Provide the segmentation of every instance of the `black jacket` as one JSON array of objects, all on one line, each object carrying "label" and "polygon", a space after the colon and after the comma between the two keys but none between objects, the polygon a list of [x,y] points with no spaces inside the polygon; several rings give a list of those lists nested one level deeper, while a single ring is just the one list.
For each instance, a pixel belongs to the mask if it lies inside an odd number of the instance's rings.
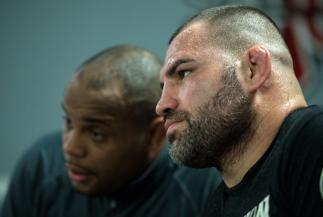
[{"label": "black jacket", "polygon": [[167,153],[167,147],[142,175],[114,198],[106,197],[90,197],[77,192],[72,187],[69,181],[64,163],[62,148],[61,133],[57,132],[40,139],[23,157],[17,167],[12,177],[8,192],[3,205],[1,215],[3,217],[43,217],[47,216],[56,217],[91,217],[116,216],[121,217],[125,216],[138,217],[150,216],[155,217],[188,217],[199,216],[209,194],[219,182],[219,177],[215,170],[211,169],[191,169],[177,166],[172,162]]}]

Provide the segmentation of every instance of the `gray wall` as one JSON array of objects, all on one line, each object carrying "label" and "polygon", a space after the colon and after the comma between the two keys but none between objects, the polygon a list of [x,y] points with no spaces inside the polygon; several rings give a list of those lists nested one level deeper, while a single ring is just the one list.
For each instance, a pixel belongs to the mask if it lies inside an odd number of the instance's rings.
[{"label": "gray wall", "polygon": [[38,138],[45,133],[62,126],[62,110],[60,105],[64,88],[77,66],[90,56],[107,47],[120,43],[132,43],[149,49],[163,58],[169,36],[181,22],[193,13],[193,9],[188,8],[180,0],[138,0],[134,1],[114,0],[91,1],[87,0],[50,1],[32,0],[26,1],[9,0],[0,2],[0,57],[1,74],[0,93],[1,102],[0,111],[1,128],[0,135],[0,174],[6,174],[11,172],[18,158],[27,147]]}]

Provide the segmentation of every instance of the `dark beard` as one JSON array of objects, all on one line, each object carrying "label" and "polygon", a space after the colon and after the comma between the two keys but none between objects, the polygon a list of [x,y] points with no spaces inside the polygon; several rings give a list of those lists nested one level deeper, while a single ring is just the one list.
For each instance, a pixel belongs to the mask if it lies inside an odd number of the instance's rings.
[{"label": "dark beard", "polygon": [[249,139],[253,134],[253,124],[255,116],[255,112],[252,108],[250,98],[244,94],[243,90],[236,76],[235,69],[232,66],[223,72],[222,80],[225,85],[218,92],[212,100],[199,108],[198,111],[199,116],[193,121],[190,114],[186,112],[179,112],[182,119],[186,121],[188,125],[186,129],[180,134],[175,137],[169,137],[170,142],[174,143],[170,150],[170,154],[173,160],[178,164],[198,168],[215,166],[221,171],[224,165],[229,164],[239,159],[238,158],[246,148]]}]

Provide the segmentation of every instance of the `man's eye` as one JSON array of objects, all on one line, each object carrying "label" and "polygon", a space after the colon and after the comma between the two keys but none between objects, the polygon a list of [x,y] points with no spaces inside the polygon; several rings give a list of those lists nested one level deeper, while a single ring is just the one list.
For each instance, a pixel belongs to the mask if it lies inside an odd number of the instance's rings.
[{"label": "man's eye", "polygon": [[178,74],[180,78],[184,78],[190,75],[192,71],[188,70],[182,70],[184,71],[179,71]]},{"label": "man's eye", "polygon": [[66,116],[64,116],[64,127],[67,131],[68,130],[72,129],[72,122],[70,118]]},{"label": "man's eye", "polygon": [[100,142],[104,140],[105,136],[105,134],[100,131],[102,130],[91,130],[90,133],[90,135],[93,141],[98,142]]}]

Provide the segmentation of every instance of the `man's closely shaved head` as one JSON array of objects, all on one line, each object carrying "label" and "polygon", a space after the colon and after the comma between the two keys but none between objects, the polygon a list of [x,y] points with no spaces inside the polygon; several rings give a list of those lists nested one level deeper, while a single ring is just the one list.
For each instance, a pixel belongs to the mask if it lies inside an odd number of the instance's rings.
[{"label": "man's closely shaved head", "polygon": [[145,49],[129,45],[120,45],[105,50],[96,55],[83,63],[78,70],[74,80],[71,82],[71,86],[75,82],[81,82],[91,91],[96,91],[103,95],[107,90],[110,94],[112,92],[117,99],[116,101],[120,107],[120,111],[126,108],[129,113],[129,117],[134,118],[137,123],[137,119],[139,119],[141,124],[149,123],[155,115],[154,110],[155,105],[159,98],[161,93],[159,85],[159,71],[161,67],[161,62],[159,58]]},{"label": "man's closely shaved head", "polygon": [[154,108],[161,94],[159,83],[159,73],[161,66],[161,62],[155,55],[144,49],[129,45],[119,45],[103,51],[84,62],[79,68],[66,89],[62,104],[65,114],[65,126],[63,132],[63,149],[70,182],[75,190],[88,195],[99,196],[107,196],[117,195],[125,189],[131,183],[138,178],[159,155],[164,145],[164,134],[162,118],[157,117]]},{"label": "man's closely shaved head", "polygon": [[207,9],[194,16],[177,29],[170,39],[169,44],[172,42],[175,37],[188,27],[194,23],[200,22],[205,23],[210,26],[210,43],[217,48],[225,51],[232,55],[231,58],[238,58],[249,48],[256,44],[260,44],[268,48],[271,53],[273,60],[277,60],[282,65],[292,68],[292,60],[290,54],[282,36],[278,28],[272,19],[256,8],[245,6],[231,5],[233,6],[225,6]]}]

